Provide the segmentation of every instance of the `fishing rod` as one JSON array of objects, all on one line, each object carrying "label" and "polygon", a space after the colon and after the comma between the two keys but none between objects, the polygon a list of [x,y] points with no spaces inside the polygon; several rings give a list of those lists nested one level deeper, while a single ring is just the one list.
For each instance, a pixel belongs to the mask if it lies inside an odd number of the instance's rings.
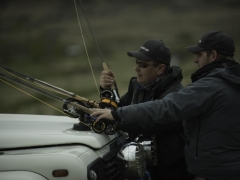
[{"label": "fishing rod", "polygon": [[[69,116],[73,118],[79,118],[80,122],[81,123],[91,128],[95,132],[100,133],[104,132],[110,135],[116,133],[116,123],[106,119],[102,121],[96,121],[95,122],[96,118],[89,115],[94,111],[88,108],[92,108],[97,104],[92,103],[95,101],[88,100],[85,98],[76,95],[61,88],[52,85],[43,81],[35,79],[15,71],[4,66],[0,65],[0,70],[5,71],[0,73],[0,80],[5,83],[13,87],[17,88],[7,82],[12,82],[18,85],[22,86],[26,88],[34,91],[43,95],[59,102],[63,103],[63,112]],[[52,93],[54,92],[63,95],[68,95],[72,97],[65,99]],[[30,95],[22,90],[21,90],[23,92]],[[38,99],[33,96],[35,99]],[[42,101],[41,102],[48,104]]]},{"label": "fishing rod", "polygon": [[1,65],[0,64],[0,69],[6,72],[11,75],[23,80],[24,81],[35,85],[41,88],[58,93],[66,96],[71,97],[77,100],[86,102],[90,104],[92,104],[93,107],[98,108],[99,108],[99,104],[94,101],[85,98],[75,94],[75,93],[70,92],[58,87],[52,85],[43,81],[30,77],[21,73],[20,73],[8,68]]},{"label": "fishing rod", "polygon": [[[114,84],[111,87],[111,91],[106,90],[101,94],[104,94],[105,98],[103,97],[101,100],[103,105],[104,103],[107,107],[108,106],[116,108],[119,106],[116,104],[120,102],[120,99],[116,90],[116,88]],[[81,0],[79,0],[80,6],[84,15],[85,19],[87,23],[88,28],[93,39],[95,45],[97,49],[101,59],[104,71],[109,71],[109,70],[106,64],[103,59],[102,54],[99,47],[95,37],[92,30],[86,14],[82,3]],[[75,7],[79,23],[80,29],[81,29],[80,23],[78,15],[78,12],[76,4],[76,0],[74,0]],[[113,97],[116,102],[112,101]],[[82,29],[81,32],[82,34]],[[112,93],[113,91],[113,95]]]},{"label": "fishing rod", "polygon": [[[13,76],[10,76],[4,73],[0,73],[0,78],[4,79],[8,81],[13,82],[21,86],[25,87],[34,91],[50,98],[59,102],[64,103],[64,105],[66,108],[68,104],[74,106],[74,107],[79,109],[87,113],[92,113],[92,111],[86,107],[87,105],[84,106],[82,102],[75,99],[70,98],[68,99],[64,99],[58,96],[51,93],[45,91],[36,86],[29,84],[24,81]],[[76,108],[74,112],[73,109],[69,109],[63,108],[64,112],[74,118],[80,117],[79,112]]]}]

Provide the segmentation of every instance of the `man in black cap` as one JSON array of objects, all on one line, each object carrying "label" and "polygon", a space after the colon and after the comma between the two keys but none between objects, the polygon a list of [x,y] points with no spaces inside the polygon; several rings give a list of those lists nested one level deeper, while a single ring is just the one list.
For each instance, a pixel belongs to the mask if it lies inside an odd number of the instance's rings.
[{"label": "man in black cap", "polygon": [[235,47],[233,39],[225,33],[220,31],[211,31],[202,36],[197,45],[186,47],[186,50],[197,55],[194,61],[200,67],[191,77],[192,83],[178,92],[172,93],[160,100],[153,101],[140,104],[117,108],[117,110],[113,111],[102,109],[96,109],[92,116],[99,116],[97,120],[104,118],[118,120],[122,127],[127,127],[133,125],[139,129],[150,129],[153,131],[161,128],[167,125],[178,122],[183,121],[184,130],[187,137],[185,149],[185,155],[188,171],[202,179],[217,180],[240,180],[240,113],[239,109],[240,105],[240,65],[235,61],[234,57]]},{"label": "man in black cap", "polygon": [[[198,55],[194,62],[198,64],[199,68],[201,68],[206,65],[216,60],[217,59],[227,59],[225,58],[232,60],[234,55],[235,49],[235,47],[233,39],[228,35],[227,34],[220,31],[212,31],[203,35],[201,39],[199,40],[198,45],[197,45],[186,47],[186,50],[190,52]],[[205,58],[204,57],[204,61],[198,58],[204,56],[204,54],[208,57],[211,55],[216,58]]]},{"label": "man in black cap", "polygon": [[[118,105],[120,107],[132,104],[136,104],[157,99],[161,99],[168,94],[179,90],[183,87],[181,83],[182,77],[181,69],[176,66],[170,66],[171,58],[171,53],[169,48],[160,40],[153,39],[147,41],[140,47],[139,51],[133,51],[127,52],[127,56],[133,57],[136,61],[135,69],[137,77],[132,78],[129,85],[128,92],[122,96]],[[156,141],[156,147],[153,147],[156,152],[153,156],[154,162],[150,163],[147,162],[147,168],[151,175],[151,180],[187,180],[187,173],[184,155],[185,138],[183,130],[182,123],[178,122],[162,128],[161,130],[153,131],[149,129],[139,129],[133,126],[126,126],[119,129],[129,133],[130,141],[134,141],[138,137],[138,141],[153,141],[153,145]],[[102,94],[105,94],[105,91],[110,89],[115,82],[114,76],[111,71],[103,71],[100,79],[100,83]],[[143,134],[140,137],[139,134]]]}]

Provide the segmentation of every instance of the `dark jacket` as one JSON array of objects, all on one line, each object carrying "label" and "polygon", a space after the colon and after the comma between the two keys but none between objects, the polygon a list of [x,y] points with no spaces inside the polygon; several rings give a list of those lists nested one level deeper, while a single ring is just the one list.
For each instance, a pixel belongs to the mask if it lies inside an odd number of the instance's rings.
[{"label": "dark jacket", "polygon": [[240,109],[240,65],[232,61],[222,60],[224,61],[217,61],[206,66],[195,73],[193,77],[193,83],[177,92],[168,95],[162,99],[142,104],[119,108],[117,110],[118,115],[121,119],[121,123],[123,127],[134,126],[139,129],[149,129],[153,130],[162,129],[164,126],[184,120],[184,127],[188,138],[185,150],[185,156],[189,172],[208,179],[217,180],[240,180]]},{"label": "dark jacket", "polygon": [[[148,129],[136,129],[134,125],[132,126],[128,126],[120,127],[120,129],[124,131],[129,133],[130,138],[131,142],[138,134],[142,134],[146,137],[151,135],[155,135],[157,143],[158,157],[158,163],[157,167],[155,171],[159,173],[158,179],[171,179],[172,177],[176,177],[180,179],[186,177],[186,167],[184,158],[184,154],[185,138],[183,130],[182,122],[178,122],[152,132],[152,130],[148,131]],[[120,102],[120,106],[124,106],[132,104],[136,104],[148,101],[157,99],[161,99],[169,93],[176,92],[183,88],[181,83],[182,77],[181,69],[179,67],[173,66],[169,72],[169,73],[163,76],[160,82],[149,91],[140,87],[138,82],[137,82],[136,78],[132,78],[130,82],[128,92],[122,96]],[[152,176],[156,176],[156,174],[152,174]]]}]

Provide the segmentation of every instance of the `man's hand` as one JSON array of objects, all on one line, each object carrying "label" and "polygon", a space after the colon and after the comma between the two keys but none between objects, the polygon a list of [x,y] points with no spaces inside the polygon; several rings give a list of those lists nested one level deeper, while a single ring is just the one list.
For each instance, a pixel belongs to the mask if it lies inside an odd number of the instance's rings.
[{"label": "man's hand", "polygon": [[110,88],[114,85],[115,79],[114,74],[110,71],[112,70],[107,70],[109,71],[102,71],[102,73],[100,77],[100,86],[104,89],[112,89]]},{"label": "man's hand", "polygon": [[96,116],[97,117],[96,121],[100,121],[98,120],[103,119],[114,120],[113,115],[112,117],[111,110],[109,109],[102,109],[90,108],[90,110],[94,113],[89,114],[92,116]]}]

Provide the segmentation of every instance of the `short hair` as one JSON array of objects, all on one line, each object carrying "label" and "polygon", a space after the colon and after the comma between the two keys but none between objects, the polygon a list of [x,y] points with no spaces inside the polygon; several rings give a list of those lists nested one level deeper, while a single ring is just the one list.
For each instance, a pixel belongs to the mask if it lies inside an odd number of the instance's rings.
[{"label": "short hair", "polygon": [[[222,59],[223,59],[223,58],[228,60],[232,60],[236,61],[236,60],[233,56],[225,55],[218,53],[217,58],[217,60]],[[213,50],[204,50],[206,53],[208,58],[211,54],[213,52],[211,51]]]},{"label": "short hair", "polygon": [[168,74],[168,73],[171,68],[172,67],[168,64],[163,63],[158,61],[154,61],[153,65],[156,66],[158,66],[160,64],[164,64],[166,66],[165,69],[164,73],[162,74]]}]

